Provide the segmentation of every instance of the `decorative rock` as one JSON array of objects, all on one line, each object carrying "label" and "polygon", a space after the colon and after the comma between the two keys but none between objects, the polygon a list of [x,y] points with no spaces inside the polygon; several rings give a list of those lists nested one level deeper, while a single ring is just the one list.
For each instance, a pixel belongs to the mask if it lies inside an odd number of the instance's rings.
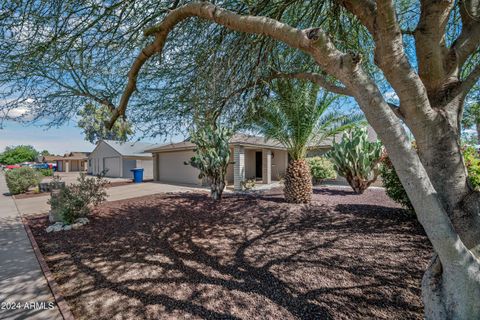
[{"label": "decorative rock", "polygon": [[71,227],[72,229],[76,229],[80,228],[83,224],[77,222],[77,223],[72,224]]},{"label": "decorative rock", "polygon": [[78,223],[82,225],[89,223],[89,219],[87,218],[79,218],[75,220],[75,223]]},{"label": "decorative rock", "polygon": [[63,230],[67,231],[72,229],[72,226],[70,225],[65,225],[63,228]]}]

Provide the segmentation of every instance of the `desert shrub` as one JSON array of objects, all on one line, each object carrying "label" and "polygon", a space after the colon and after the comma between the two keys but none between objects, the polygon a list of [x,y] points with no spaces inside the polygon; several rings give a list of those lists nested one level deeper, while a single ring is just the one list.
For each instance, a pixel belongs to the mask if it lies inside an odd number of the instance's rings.
[{"label": "desert shrub", "polygon": [[90,207],[97,205],[106,200],[107,195],[106,190],[106,185],[109,183],[102,177],[97,177],[93,178],[87,177],[82,173],[77,180],[77,183],[66,186],[60,189],[59,194],[53,194],[49,201],[52,211],[59,215],[64,223],[71,224],[78,218],[85,217],[90,213]]},{"label": "desert shrub", "polygon": [[49,177],[53,175],[53,170],[49,168],[48,169],[44,168],[40,169],[38,169],[38,171],[42,176]]},{"label": "desert shrub", "polygon": [[464,160],[466,165],[470,182],[473,188],[480,191],[480,158],[476,149],[472,146],[464,147],[463,154]]},{"label": "desert shrub", "polygon": [[35,186],[41,181],[40,175],[33,169],[29,167],[23,167],[11,170],[6,172],[6,182],[8,187],[11,194],[18,194],[27,192],[30,187]]},{"label": "desert shrub", "polygon": [[380,170],[380,174],[382,178],[382,182],[388,196],[394,201],[398,203],[408,210],[414,213],[414,209],[402,184],[389,157],[385,154],[382,158]]},{"label": "desert shrub", "polygon": [[309,165],[312,177],[314,183],[318,183],[323,180],[328,179],[335,179],[337,175],[335,171],[333,163],[329,160],[325,158],[316,156],[318,157],[312,157],[306,159]]},{"label": "desert shrub", "polygon": [[368,140],[367,128],[356,127],[349,132],[344,133],[340,143],[333,143],[332,149],[326,154],[333,164],[336,172],[345,178],[355,192],[361,194],[377,179],[379,172],[379,165],[383,147],[380,141],[372,142]]}]

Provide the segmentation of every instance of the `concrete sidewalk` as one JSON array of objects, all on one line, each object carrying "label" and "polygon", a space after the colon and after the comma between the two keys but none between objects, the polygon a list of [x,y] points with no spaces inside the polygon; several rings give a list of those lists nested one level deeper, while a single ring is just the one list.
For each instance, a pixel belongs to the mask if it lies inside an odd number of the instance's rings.
[{"label": "concrete sidewalk", "polygon": [[[21,221],[20,216],[14,201],[8,194],[8,190],[3,173],[0,173],[0,305],[0,319],[63,319],[54,302],[53,296],[34,253],[31,244]],[[53,309],[49,309],[49,303],[54,305]]]}]

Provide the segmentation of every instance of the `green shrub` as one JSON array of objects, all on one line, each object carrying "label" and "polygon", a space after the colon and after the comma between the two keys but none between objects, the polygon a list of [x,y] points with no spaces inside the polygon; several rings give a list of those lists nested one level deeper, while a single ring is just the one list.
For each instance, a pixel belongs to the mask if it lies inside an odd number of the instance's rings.
[{"label": "green shrub", "polygon": [[318,183],[326,179],[334,179],[338,176],[335,171],[333,163],[329,160],[325,158],[317,156],[318,157],[312,157],[306,159],[309,165],[314,183]]},{"label": "green shrub", "polygon": [[11,194],[18,194],[27,192],[30,187],[38,185],[40,183],[41,179],[40,175],[33,169],[29,167],[21,167],[23,168],[14,169],[6,172],[5,176],[7,185]]},{"label": "green shrub", "polygon": [[386,190],[386,194],[394,201],[398,203],[408,210],[414,213],[414,209],[402,184],[395,170],[395,169],[388,156],[385,154],[382,158],[380,170],[380,174],[382,178],[383,185]]},{"label": "green shrub", "polygon": [[464,148],[463,153],[464,161],[467,168],[469,179],[472,186],[475,190],[480,190],[480,159],[477,151],[473,146],[469,146]]},{"label": "green shrub", "polygon": [[53,175],[53,170],[49,168],[50,169],[41,168],[43,169],[38,169],[38,171],[42,176],[49,177]]},{"label": "green shrub", "polygon": [[344,133],[340,143],[333,143],[332,149],[325,155],[333,162],[336,173],[346,178],[349,184],[356,193],[361,194],[376,180],[379,173],[379,165],[383,147],[380,141],[372,142],[368,140],[368,134],[366,128],[357,127],[348,132]]},{"label": "green shrub", "polygon": [[[413,207],[403,186],[388,156],[384,156],[382,160],[381,175],[387,195],[393,200],[414,213]],[[480,191],[480,160],[478,153],[474,147],[469,146],[463,149],[463,155],[468,174],[469,180],[473,188]]]},{"label": "green shrub", "polygon": [[105,201],[107,196],[106,189],[107,181],[102,177],[88,178],[82,173],[75,184],[73,184],[63,187],[58,194],[53,193],[49,201],[52,210],[57,215],[59,215],[64,223],[69,224],[73,223],[76,219],[87,216],[90,212],[90,207],[93,205],[97,205]]}]

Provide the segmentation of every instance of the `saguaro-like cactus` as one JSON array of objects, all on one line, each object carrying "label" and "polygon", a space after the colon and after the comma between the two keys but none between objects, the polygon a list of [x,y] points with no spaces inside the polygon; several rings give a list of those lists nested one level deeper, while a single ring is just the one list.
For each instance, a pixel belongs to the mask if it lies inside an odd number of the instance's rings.
[{"label": "saguaro-like cactus", "polygon": [[382,150],[382,145],[380,141],[372,142],[368,140],[367,128],[354,128],[349,132],[343,134],[341,143],[334,143],[331,150],[326,155],[331,159],[338,174],[345,178],[356,193],[361,194],[376,180],[379,174],[379,168]]}]

